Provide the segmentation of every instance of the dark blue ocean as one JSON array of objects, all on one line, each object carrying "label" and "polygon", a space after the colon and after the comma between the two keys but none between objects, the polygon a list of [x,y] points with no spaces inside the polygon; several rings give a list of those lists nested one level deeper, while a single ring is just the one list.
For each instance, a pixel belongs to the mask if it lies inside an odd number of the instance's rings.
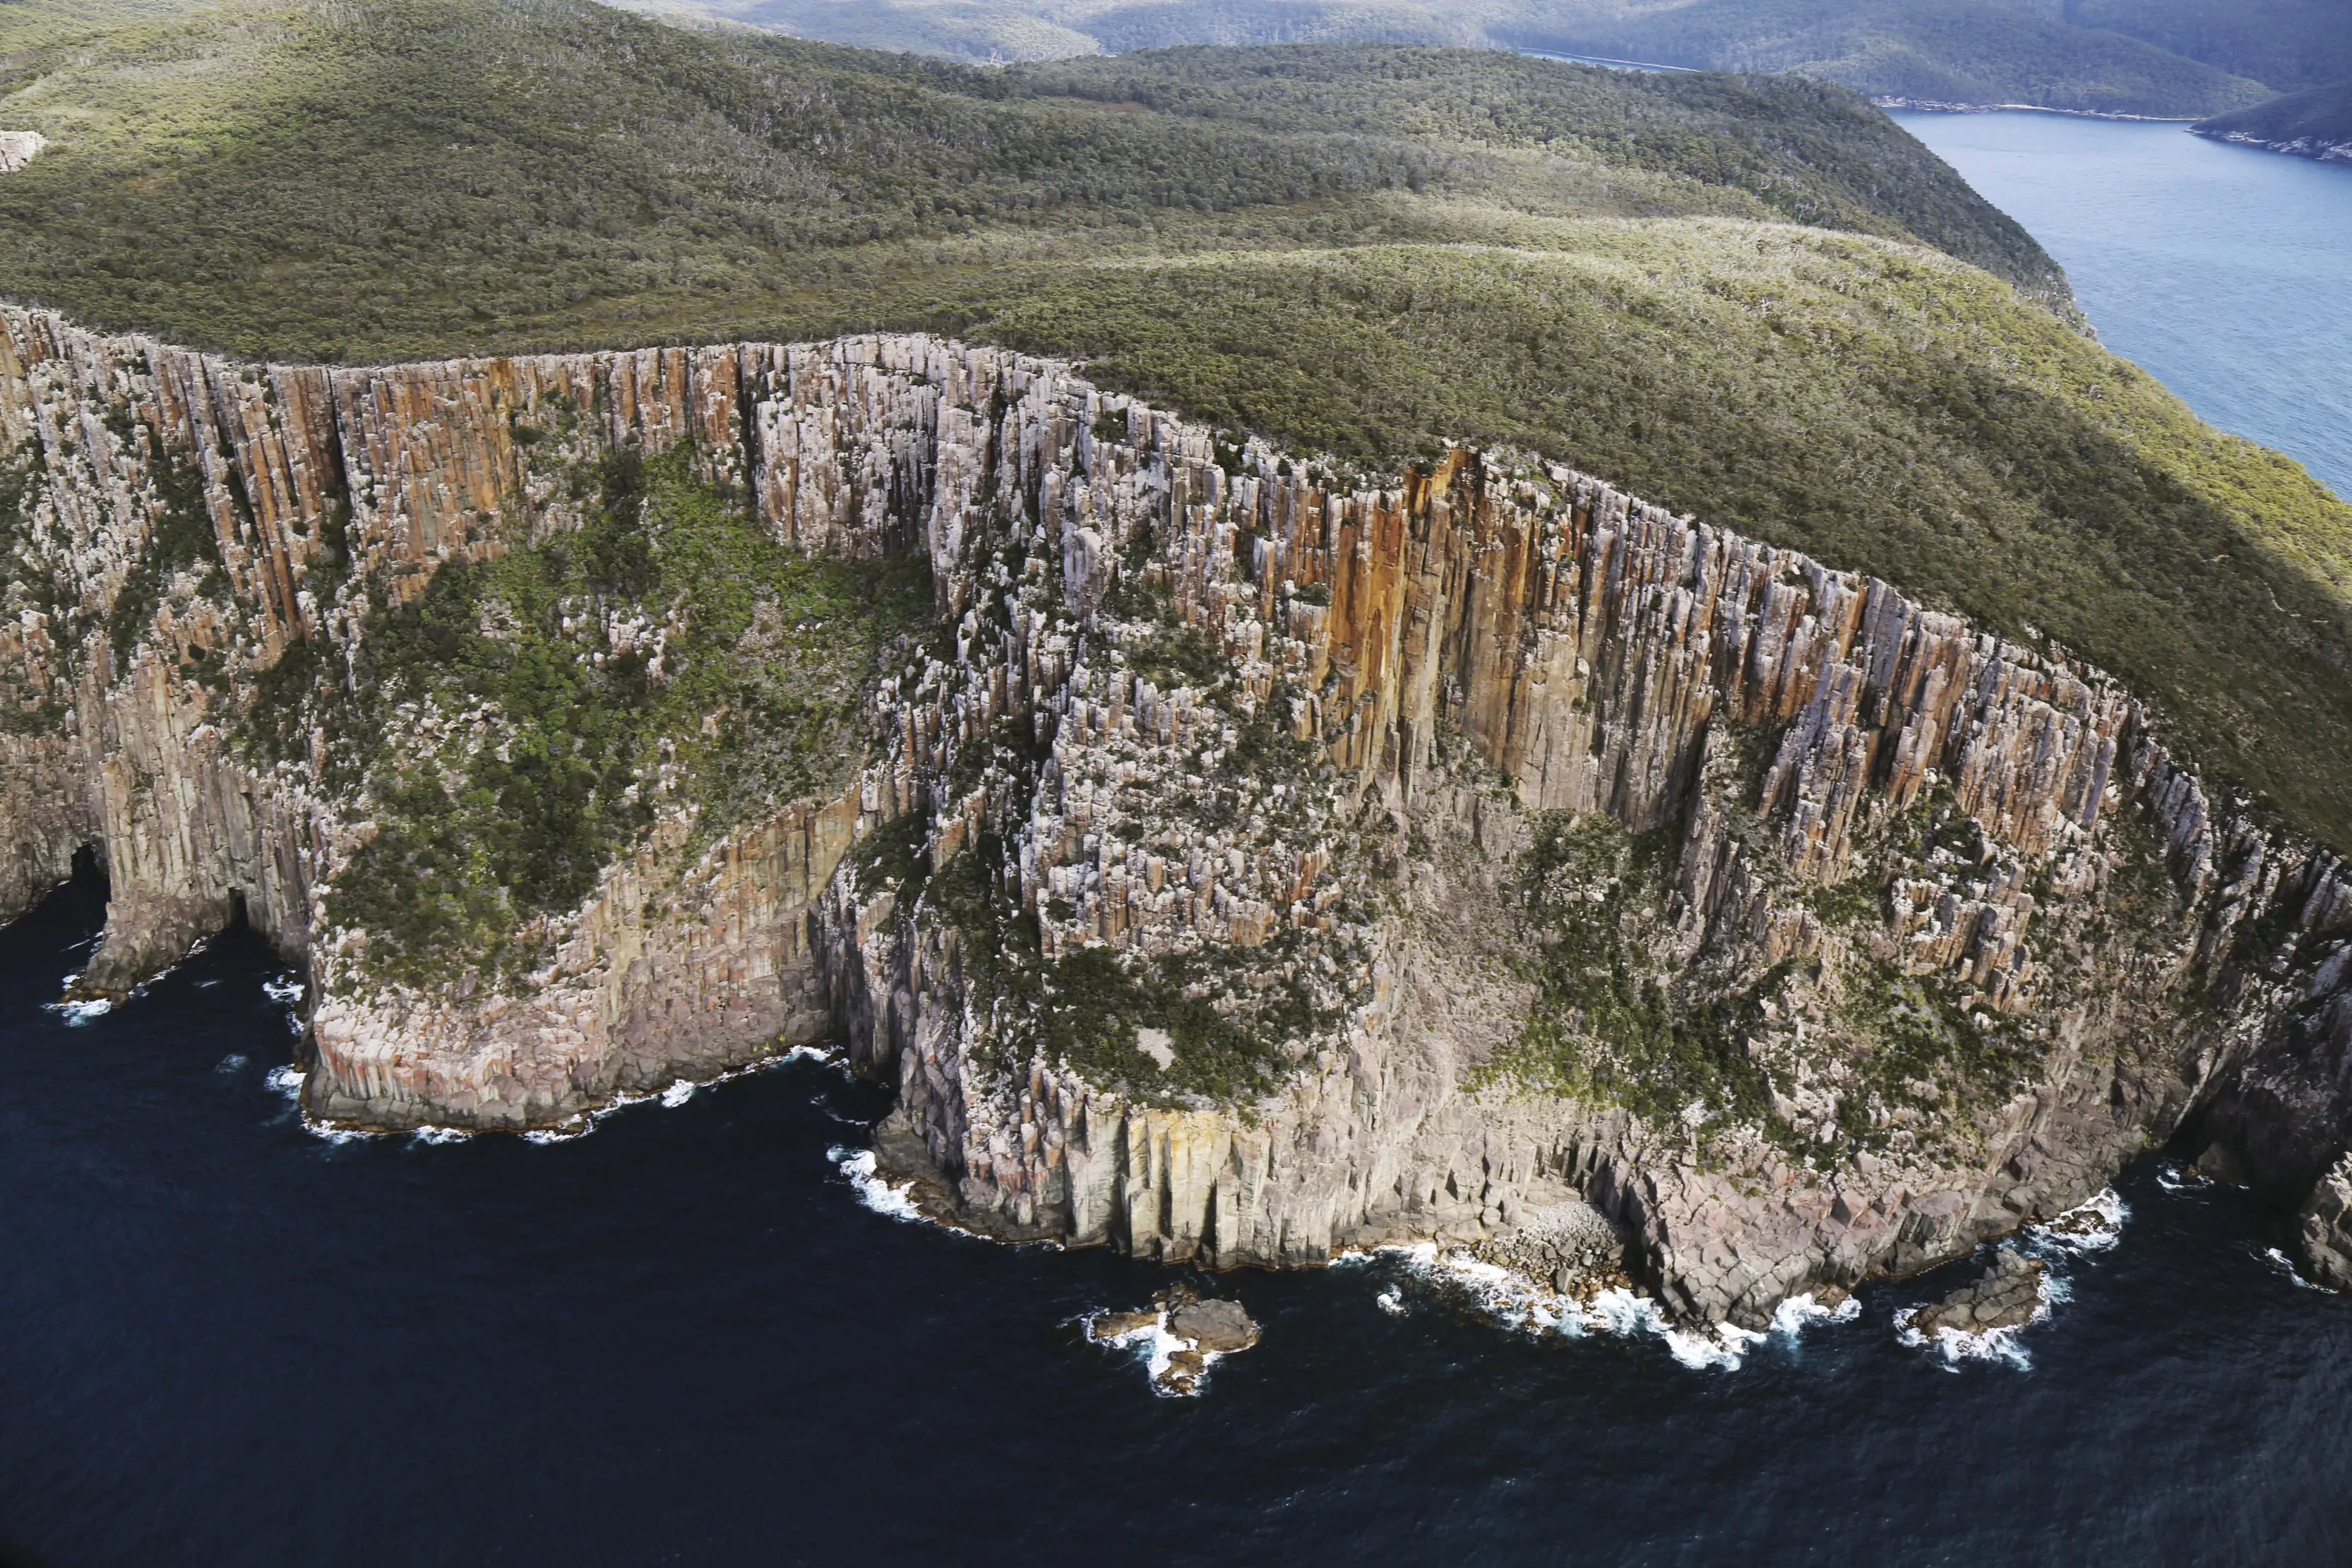
[{"label": "dark blue ocean", "polygon": [[885,1563],[2306,1563],[2352,1561],[2352,1302],[2301,1285],[2266,1255],[2268,1218],[2229,1191],[2183,1186],[2153,1157],[2117,1184],[2130,1216],[2107,1250],[2052,1256],[2071,1296],[2001,1359],[1958,1361],[1897,1342],[1892,1316],[1947,1280],[1865,1289],[1857,1318],[1766,1338],[1736,1368],[1685,1366],[1654,1333],[1539,1339],[1500,1323],[1476,1298],[1389,1258],[1313,1274],[1240,1273],[1198,1283],[1239,1298],[1265,1324],[1260,1345],[1218,1364],[1197,1399],[1157,1397],[1133,1355],[1085,1343],[1073,1320],[1092,1308],[1141,1306],[1169,1274],[1101,1253],[1003,1248],[877,1213],[838,1167],[885,1102],[815,1061],[619,1112],[572,1142],[320,1140],[268,1081],[292,1042],[272,959],[249,936],[227,936],[114,1013],[76,1024],[50,1005],[99,925],[102,892],[85,883],[0,934],[0,1554],[29,1564]]},{"label": "dark blue ocean", "polygon": [[[121,1009],[78,1023],[51,1007],[100,923],[103,891],[86,881],[0,934],[0,1561],[21,1564],[1278,1563],[2311,1564],[2352,1560],[2352,1301],[2302,1286],[2270,1256],[2273,1218],[2229,1191],[2183,1185],[2159,1154],[2116,1184],[2129,1215],[2112,1248],[2051,1255],[2069,1297],[2001,1357],[1958,1362],[1897,1340],[1893,1319],[1949,1277],[1866,1289],[1859,1316],[1754,1343],[1738,1366],[1688,1367],[1653,1333],[1539,1338],[1507,1326],[1473,1295],[1391,1258],[1318,1273],[1195,1279],[1245,1303],[1265,1325],[1263,1343],[1216,1366],[1201,1398],[1156,1397],[1134,1356],[1085,1343],[1074,1320],[1094,1308],[1141,1306],[1170,1274],[1103,1254],[995,1247],[877,1213],[839,1166],[886,1103],[815,1061],[620,1112],[572,1142],[317,1138],[269,1080],[293,1045],[272,959],[250,936],[226,936]],[[2288,448],[2343,488],[2352,485],[2343,387],[2352,172],[2200,143],[2174,130],[2003,115],[1906,121],[2050,243],[2111,345],[2154,369],[2211,420]],[[2234,172],[2168,187],[2171,168]]]}]

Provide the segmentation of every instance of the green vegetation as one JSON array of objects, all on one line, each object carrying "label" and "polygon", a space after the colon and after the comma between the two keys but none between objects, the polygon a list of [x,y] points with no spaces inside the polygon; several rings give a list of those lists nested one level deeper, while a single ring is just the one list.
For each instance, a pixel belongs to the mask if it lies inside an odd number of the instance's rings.
[{"label": "green vegetation", "polygon": [[693,804],[703,839],[799,798],[839,789],[860,763],[861,700],[884,647],[926,618],[931,591],[920,562],[810,559],[773,544],[740,504],[697,477],[689,450],[646,462],[624,451],[593,474],[575,470],[572,499],[590,510],[581,529],[479,561],[445,565],[414,603],[374,609],[347,687],[305,650],[257,708],[247,743],[265,756],[308,733],[306,704],[333,707],[333,779],[367,786],[379,831],[335,881],[330,919],[369,933],[365,966],[374,977],[422,985],[478,967],[510,978],[541,958],[531,919],[576,908],[614,853],[641,837],[662,802]]},{"label": "green vegetation", "polygon": [[2352,77],[2352,10],[2336,0],[2061,0],[2068,23],[2125,34],[2287,93]]},{"label": "green vegetation", "polygon": [[1618,1103],[1661,1126],[1674,1126],[1696,1105],[1708,1117],[1760,1125],[1771,1123],[1767,1078],[1745,1050],[1746,1036],[1764,1019],[1763,1005],[1787,986],[1791,966],[1780,965],[1743,985],[1667,967],[1654,951],[1671,883],[1678,831],[1671,827],[1635,836],[1605,814],[1549,811],[1533,820],[1531,843],[1517,869],[1511,897],[1528,930],[1542,934],[1542,946],[1519,962],[1538,993],[1521,1037],[1492,1062],[1489,1073],[1528,1087]]},{"label": "green vegetation", "polygon": [[2352,144],[2352,81],[2345,81],[2276,99],[2252,109],[2202,121],[2195,128],[2201,135],[2242,136],[2265,142],[2290,142],[2307,140],[2324,146]]},{"label": "green vegetation", "polygon": [[[1194,1099],[1244,1106],[1276,1091],[1292,1066],[1281,1047],[1330,1030],[1341,1015],[1314,987],[1305,936],[1286,927],[1255,949],[1213,945],[1154,956],[1108,947],[1087,947],[1045,958],[1036,920],[1011,896],[993,873],[1004,862],[1004,845],[984,835],[933,876],[903,830],[879,834],[860,848],[860,887],[869,893],[887,880],[898,883],[901,909],[925,899],[941,907],[959,934],[971,1015],[982,1022],[977,1049],[998,1071],[1016,1071],[1038,1057],[1098,1085],[1116,1086],[1147,1103],[1170,1108]],[[1168,1033],[1173,1060],[1163,1069],[1140,1045],[1144,1028]]]},{"label": "green vegetation", "polygon": [[677,0],[673,8],[846,43],[975,59],[1081,56],[1198,44],[1257,45],[1345,39],[1549,50],[1703,68],[1799,72],[1879,95],[1970,103],[2028,102],[2074,110],[2195,117],[2253,101],[2270,88],[2312,86],[2311,56],[2352,56],[2352,25],[2329,0],[1028,0],[977,7],[964,0]]},{"label": "green vegetation", "polygon": [[2015,4],[2008,0],[1685,0],[1685,4],[1637,9],[1608,0],[1567,5],[1559,22],[1528,27],[1571,40],[1553,47],[1699,68],[1801,72],[1875,96],[1961,103],[2027,103],[2081,111],[2191,117],[2239,107],[2267,95],[2263,85],[2124,34],[2074,25],[2054,14],[2058,6]]},{"label": "green vegetation", "polygon": [[1962,987],[1947,975],[1906,975],[1884,963],[1858,962],[1845,979],[1846,993],[1840,1021],[1868,1048],[1859,1063],[1862,1080],[1882,1103],[1934,1104],[1962,1112],[1995,1108],[2034,1080],[2037,1056],[2016,1038],[2008,1020],[1969,1011]]},{"label": "green vegetation", "polygon": [[1940,246],[2047,292],[2061,287],[2039,248],[1916,143],[1853,99],[1801,83],[1690,84],[1498,56],[1425,50],[1318,50],[996,73],[758,36],[688,33],[580,1],[373,0],[360,5],[240,0],[212,12],[124,26],[97,38],[27,48],[0,31],[0,125],[41,131],[55,145],[0,183],[0,292],[56,305],[86,321],[257,356],[374,360],[487,349],[566,348],[753,334],[792,338],[920,321],[911,301],[1021,261],[1061,267],[1244,246],[1324,246],[1451,235],[1436,197],[1537,212],[1791,217]]},{"label": "green vegetation", "polygon": [[[1816,226],[1900,238],[1912,235],[2000,275],[2056,305],[2067,299],[2061,275],[2028,235],[1976,196],[1853,96],[1803,80],[1705,76],[1635,76],[1517,57],[1415,48],[1186,49],[1135,57],[1034,67],[1010,77],[1021,93],[1130,105],[1218,124],[1350,136],[1375,135],[1460,148],[1529,150],[1591,162],[1609,170],[1747,193],[1766,212]],[[1527,197],[1541,186],[1541,170],[1522,160],[1495,171],[1449,167],[1433,194],[1470,193],[1508,206],[1543,210]],[[1433,213],[1421,221],[1441,230],[1446,220]]]},{"label": "green vegetation", "polygon": [[132,563],[106,617],[109,643],[117,673],[126,668],[132,651],[150,627],[174,578],[183,570],[203,565],[196,596],[209,597],[226,589],[215,526],[205,503],[201,475],[176,461],[151,435],[149,456],[162,508],[139,559]]},{"label": "green vegetation", "polygon": [[[1950,1113],[1932,1119],[1945,1135],[1966,1135],[1967,1113],[1998,1106],[2032,1078],[2038,1054],[2007,1020],[1979,1012],[1965,987],[1944,976],[1911,976],[1868,954],[1868,937],[1885,927],[1877,888],[1862,877],[1799,894],[1836,936],[1830,959],[1786,959],[1753,973],[1677,967],[1659,950],[1679,834],[1674,826],[1635,836],[1604,815],[1545,812],[1533,821],[1532,841],[1514,870],[1509,897],[1540,946],[1517,962],[1537,994],[1521,1036],[1486,1070],[1486,1075],[1528,1088],[1621,1105],[1659,1127],[1745,1126],[1816,1166],[1855,1149],[1887,1147],[1891,1124],[1936,1104]],[[1792,1127],[1775,1107],[1797,1084],[1770,1079],[1807,1055],[1835,1094],[1835,1119],[1823,1128]],[[1948,802],[1915,813],[1927,845],[1975,829]],[[1813,1015],[1812,1031],[1790,1037],[1790,1016]]]},{"label": "green vegetation", "polygon": [[1801,231],[1714,223],[1548,223],[1496,221],[1492,246],[1239,255],[1005,277],[999,305],[962,319],[975,331],[1042,350],[1092,353],[1098,377],[1223,423],[1274,431],[1305,447],[1391,460],[1436,433],[1531,448],[1711,520],[1890,580],[2021,639],[2052,639],[2114,671],[2167,715],[2186,751],[2220,774],[2249,782],[2306,828],[2352,841],[2352,512],[2286,459],[2205,427],[2154,382],[1981,276],[1916,255]]}]

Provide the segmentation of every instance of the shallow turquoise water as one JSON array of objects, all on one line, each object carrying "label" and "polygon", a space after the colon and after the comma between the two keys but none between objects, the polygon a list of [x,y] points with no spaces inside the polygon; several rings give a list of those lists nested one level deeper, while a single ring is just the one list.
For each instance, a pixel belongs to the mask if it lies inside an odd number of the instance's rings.
[{"label": "shallow turquoise water", "polygon": [[2210,423],[2291,454],[2340,494],[2352,497],[2352,168],[2210,141],[2173,124],[2108,121],[2035,112],[1959,114],[1900,111],[1893,117],[2033,234],[2070,274],[2079,300],[2108,347],[2149,370]]}]

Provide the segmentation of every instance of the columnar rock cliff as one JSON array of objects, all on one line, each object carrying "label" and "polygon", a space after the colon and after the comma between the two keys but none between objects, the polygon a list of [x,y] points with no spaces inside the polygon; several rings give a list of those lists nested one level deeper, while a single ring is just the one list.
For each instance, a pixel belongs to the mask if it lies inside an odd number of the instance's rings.
[{"label": "columnar rock cliff", "polygon": [[[1092,386],[1066,366],[912,337],[347,369],[249,366],[0,311],[0,523],[9,554],[0,903],[21,911],[95,844],[112,884],[108,929],[79,987],[121,992],[240,913],[310,976],[307,1109],[334,1122],[522,1126],[829,1034],[900,1092],[883,1150],[976,1228],[1229,1264],[1313,1264],[1342,1246],[1429,1236],[1494,1244],[1580,1197],[1629,1237],[1628,1266],[1678,1313],[1753,1322],[1793,1291],[1922,1267],[2083,1199],[2149,1142],[2180,1134],[2293,1210],[2315,1261],[2352,1256],[2344,1189],[2352,890],[2336,859],[2183,768],[2131,694],[2060,649],[2010,642],[1877,582],[1662,511],[1563,467],[1463,450],[1399,476],[1363,476],[1202,429]],[[886,624],[820,576],[927,568],[929,617]],[[650,717],[614,741],[577,695],[611,690]]]}]

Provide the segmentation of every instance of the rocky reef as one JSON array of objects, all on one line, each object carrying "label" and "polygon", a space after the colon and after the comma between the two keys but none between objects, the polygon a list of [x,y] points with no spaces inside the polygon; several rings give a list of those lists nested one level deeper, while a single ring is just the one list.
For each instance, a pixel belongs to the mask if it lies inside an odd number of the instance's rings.
[{"label": "rocky reef", "polygon": [[1912,1311],[1905,1320],[1910,1329],[1929,1339],[1947,1330],[1970,1336],[2021,1327],[2032,1322],[2046,1302],[2042,1282],[2047,1269],[2038,1260],[2005,1248],[1999,1248],[1971,1280],[1939,1301]]},{"label": "rocky reef", "polygon": [[1433,1238],[1589,1271],[1602,1232],[1624,1239],[1623,1267],[1678,1316],[1757,1324],[1790,1293],[1927,1268],[2080,1202],[2152,1142],[2217,1144],[2299,1224],[2307,1257],[2344,1247],[2352,895],[2337,857],[2176,761],[2148,708],[2060,647],[1999,636],[1879,582],[1661,510],[1562,466],[1461,448],[1383,476],[1202,428],[1094,386],[1070,366],[912,336],[337,369],[240,363],[0,309],[0,545],[10,563],[0,636],[0,908],[26,909],[95,845],[111,882],[108,928],[79,987],[121,993],[240,917],[308,972],[305,1108],[335,1123],[519,1127],[560,1122],[626,1090],[725,1071],[825,1035],[899,1094],[878,1151],[981,1229],[1215,1265],[1317,1265],[1342,1248]]},{"label": "rocky reef", "polygon": [[2314,135],[2289,137],[2267,137],[2242,131],[2208,131],[2201,125],[2195,128],[2200,134],[2209,135],[2211,139],[2282,153],[2326,162],[2352,162],[2352,140]]}]

